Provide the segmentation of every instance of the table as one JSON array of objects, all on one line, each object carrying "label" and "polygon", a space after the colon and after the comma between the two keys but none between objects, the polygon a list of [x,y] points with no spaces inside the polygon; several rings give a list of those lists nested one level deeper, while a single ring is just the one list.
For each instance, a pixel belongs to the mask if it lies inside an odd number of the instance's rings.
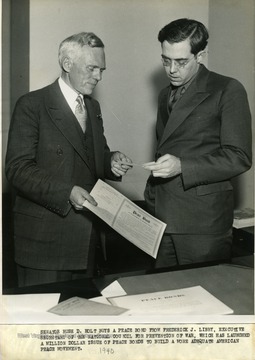
[{"label": "table", "polygon": [[254,315],[254,269],[245,266],[232,264],[220,264],[211,266],[204,266],[179,270],[147,274],[143,271],[138,271],[119,274],[107,275],[94,279],[81,279],[68,282],[63,282],[39,285],[28,287],[5,290],[5,294],[20,294],[57,293],[61,293],[60,302],[74,296],[78,296],[88,298],[99,296],[101,290],[115,280],[117,279],[128,295],[138,294],[150,292],[178,289],[200,285],[221,301],[234,310],[234,315]]},{"label": "table", "polygon": [[209,267],[205,267],[155,274],[126,277],[118,279],[119,282],[128,295],[140,294],[150,292],[178,289],[200,285],[209,292],[228,306],[234,311],[234,315],[254,315],[254,274],[253,269],[235,265],[226,265],[228,264]]}]

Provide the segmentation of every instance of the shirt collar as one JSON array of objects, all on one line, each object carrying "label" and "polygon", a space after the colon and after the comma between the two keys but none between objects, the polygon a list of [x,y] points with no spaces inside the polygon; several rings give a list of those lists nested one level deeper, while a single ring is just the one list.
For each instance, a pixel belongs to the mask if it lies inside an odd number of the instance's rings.
[{"label": "shirt collar", "polygon": [[78,94],[74,89],[73,89],[60,77],[58,80],[61,91],[67,102],[71,108],[73,111],[76,105],[76,101]]},{"label": "shirt collar", "polygon": [[179,88],[180,91],[185,92],[187,89],[197,76],[201,70],[202,68],[202,66],[200,65],[197,72],[194,75],[188,82],[183,85],[179,86],[180,87],[171,86],[172,91],[173,90],[177,90]]}]

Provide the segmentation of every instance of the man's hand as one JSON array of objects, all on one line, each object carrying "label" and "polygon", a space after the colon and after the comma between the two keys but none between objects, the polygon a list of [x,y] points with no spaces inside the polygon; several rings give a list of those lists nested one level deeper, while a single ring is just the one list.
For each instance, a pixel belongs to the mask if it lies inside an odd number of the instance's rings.
[{"label": "man's hand", "polygon": [[151,171],[153,176],[156,177],[167,178],[175,176],[180,174],[181,172],[181,163],[180,158],[174,156],[169,154],[166,154],[161,157],[155,162],[152,162],[143,164],[143,167],[148,170]]},{"label": "man's hand", "polygon": [[[122,153],[117,151],[118,152],[114,152],[111,159],[111,170],[114,174],[114,175],[119,177],[125,175],[128,170],[132,167],[132,160]],[[122,162],[126,163],[124,164],[120,163]],[[130,162],[130,166],[129,164]]]},{"label": "man's hand", "polygon": [[73,207],[77,210],[82,210],[84,207],[82,205],[86,199],[88,202],[95,206],[97,206],[97,203],[93,197],[84,189],[78,186],[74,186],[71,192],[69,200]]}]

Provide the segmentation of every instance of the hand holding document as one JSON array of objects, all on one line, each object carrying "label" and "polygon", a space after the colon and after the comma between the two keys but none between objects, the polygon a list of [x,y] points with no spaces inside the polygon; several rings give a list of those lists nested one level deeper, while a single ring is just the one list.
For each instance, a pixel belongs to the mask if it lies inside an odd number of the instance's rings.
[{"label": "hand holding document", "polygon": [[180,158],[170,154],[165,154],[158,158],[156,162],[152,162],[146,163],[143,164],[143,168],[152,172],[152,175],[155,177],[167,178],[175,176],[180,174],[181,172],[181,165]]},{"label": "hand holding document", "polygon": [[85,207],[89,209],[109,225],[116,231],[143,251],[155,258],[156,258],[160,242],[166,226],[166,224],[151,215],[142,209],[109,185],[101,180],[99,179],[90,193],[99,205],[93,206],[86,200],[83,205]]},{"label": "hand holding document", "polygon": [[118,177],[120,176],[124,176],[129,169],[131,169],[131,166],[132,160],[124,154],[118,151],[115,151],[111,157],[111,170],[114,175]]}]

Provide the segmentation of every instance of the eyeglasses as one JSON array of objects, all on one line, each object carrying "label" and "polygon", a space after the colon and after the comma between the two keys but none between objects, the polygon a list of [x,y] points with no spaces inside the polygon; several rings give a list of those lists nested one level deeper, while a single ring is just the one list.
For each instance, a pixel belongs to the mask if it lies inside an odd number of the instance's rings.
[{"label": "eyeglasses", "polygon": [[178,69],[180,68],[184,68],[191,60],[195,58],[195,56],[191,57],[193,58],[187,59],[178,59],[180,60],[172,59],[174,60],[164,57],[162,57],[161,60],[163,64],[164,67],[172,66],[173,63]]}]

